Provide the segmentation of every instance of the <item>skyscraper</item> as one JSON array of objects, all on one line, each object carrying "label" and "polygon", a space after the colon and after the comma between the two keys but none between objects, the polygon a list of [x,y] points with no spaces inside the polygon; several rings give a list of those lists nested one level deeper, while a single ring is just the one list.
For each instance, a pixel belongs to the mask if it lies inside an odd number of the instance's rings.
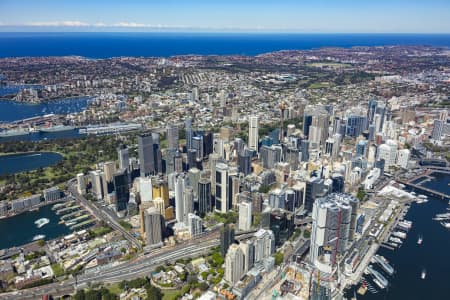
[{"label": "skyscraper", "polygon": [[202,228],[203,224],[202,219],[198,216],[192,213],[189,213],[188,216],[188,226],[191,237],[195,237],[202,233]]},{"label": "skyscraper", "polygon": [[175,180],[175,210],[176,214],[175,215],[177,222],[181,223],[184,222],[185,212],[186,214],[185,207],[185,190],[187,183],[186,184],[186,179],[183,174],[180,174]]},{"label": "skyscraper", "polygon": [[179,143],[179,138],[178,129],[175,125],[171,124],[170,123],[167,127],[167,138],[168,146],[166,146],[170,149],[178,149]]},{"label": "skyscraper", "polygon": [[161,243],[163,239],[164,220],[158,209],[154,207],[149,207],[145,212],[145,225],[146,237],[147,245],[153,245]]},{"label": "skyscraper", "polygon": [[120,145],[117,149],[119,164],[119,169],[125,169],[129,170],[129,151],[126,145]]},{"label": "skyscraper", "polygon": [[258,151],[259,133],[259,120],[258,116],[250,116],[249,119],[249,133],[248,144],[249,148],[253,150]]},{"label": "skyscraper", "polygon": [[129,192],[128,177],[126,169],[120,169],[115,173],[114,178],[114,189],[116,194],[117,204],[117,211],[119,212],[124,211],[127,209],[127,205],[129,200],[130,193]]},{"label": "skyscraper", "polygon": [[330,194],[328,196],[316,199],[314,203],[312,216],[313,220],[310,253],[310,260],[315,266],[319,270],[330,274],[336,265],[338,259],[338,255],[342,255],[349,245],[349,243],[353,238],[354,233],[356,226],[356,212],[358,200],[347,194]]},{"label": "skyscraper", "polygon": [[186,144],[186,148],[189,149],[187,150],[192,149],[193,128],[192,127],[192,119],[191,117],[187,117],[185,120],[185,130]]},{"label": "skyscraper", "polygon": [[241,248],[236,244],[232,244],[228,250],[225,257],[225,280],[229,282],[232,285],[236,284],[244,274],[245,270],[245,258]]},{"label": "skyscraper", "polygon": [[212,211],[211,190],[211,184],[210,180],[206,179],[200,179],[198,183],[198,206],[199,204],[198,210],[200,215],[203,215],[207,213]]},{"label": "skyscraper", "polygon": [[238,229],[244,231],[250,230],[252,223],[252,204],[247,202],[242,202],[238,204],[239,210]]},{"label": "skyscraper", "polygon": [[234,225],[232,224],[225,224],[221,231],[220,236],[220,251],[222,256],[225,256],[227,252],[230,245],[234,243],[235,235]]},{"label": "skyscraper", "polygon": [[228,169],[229,169],[227,165],[223,163],[216,163],[216,177],[215,175],[216,182],[216,187],[215,200],[216,208],[215,206],[216,211],[224,213],[228,212],[231,207],[231,203],[228,202]]},{"label": "skyscraper", "polygon": [[148,132],[147,133],[143,133],[138,136],[138,150],[139,154],[140,174],[141,177],[145,177],[149,176],[153,174],[155,170],[154,161],[153,144],[152,133]]}]

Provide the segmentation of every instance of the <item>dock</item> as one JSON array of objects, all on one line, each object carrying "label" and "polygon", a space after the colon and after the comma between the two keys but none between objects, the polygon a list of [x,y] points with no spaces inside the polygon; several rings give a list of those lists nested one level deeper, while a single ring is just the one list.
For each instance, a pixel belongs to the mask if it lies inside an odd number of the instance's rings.
[{"label": "dock", "polygon": [[67,207],[57,210],[56,213],[58,215],[74,211],[75,210],[81,209],[79,205],[74,205],[72,206]]},{"label": "dock", "polygon": [[367,271],[377,279],[382,285],[387,286],[388,284],[388,280],[380,273],[374,269],[373,268],[370,264],[367,268]]},{"label": "dock", "polygon": [[377,254],[374,257],[375,262],[377,262],[387,274],[392,275],[393,275],[394,271],[394,268],[381,256]]},{"label": "dock", "polygon": [[81,223],[70,226],[70,229],[73,230],[79,229],[86,226],[91,225],[93,225],[95,222],[95,220],[91,219],[88,220]]}]

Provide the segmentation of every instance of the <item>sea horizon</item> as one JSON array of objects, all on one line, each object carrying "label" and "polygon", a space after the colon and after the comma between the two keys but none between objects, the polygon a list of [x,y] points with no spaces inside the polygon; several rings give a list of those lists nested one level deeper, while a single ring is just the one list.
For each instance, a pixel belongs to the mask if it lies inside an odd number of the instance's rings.
[{"label": "sea horizon", "polygon": [[283,33],[259,32],[188,32],[157,31],[153,32],[0,32],[0,58],[15,57],[79,56],[95,59],[101,59],[117,57],[166,57],[184,55],[238,55],[253,56],[283,50],[307,50],[332,47],[341,48],[376,46],[413,46],[450,47],[450,33],[295,33],[287,32]]}]

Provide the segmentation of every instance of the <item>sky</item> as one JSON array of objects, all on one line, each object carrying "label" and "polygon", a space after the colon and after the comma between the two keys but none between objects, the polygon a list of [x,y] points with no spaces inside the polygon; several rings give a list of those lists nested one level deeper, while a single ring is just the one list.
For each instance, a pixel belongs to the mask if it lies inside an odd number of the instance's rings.
[{"label": "sky", "polygon": [[175,31],[276,32],[321,33],[450,33],[450,0],[319,0],[188,0],[0,0],[0,31],[44,31]]}]

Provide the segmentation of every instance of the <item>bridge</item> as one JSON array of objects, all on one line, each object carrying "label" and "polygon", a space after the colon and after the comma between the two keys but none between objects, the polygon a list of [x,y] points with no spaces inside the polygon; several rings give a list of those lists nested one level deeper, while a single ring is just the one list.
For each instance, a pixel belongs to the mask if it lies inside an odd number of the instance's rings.
[{"label": "bridge", "polygon": [[405,181],[398,179],[397,178],[397,182],[409,187],[413,189],[438,198],[445,200],[450,200],[450,195],[427,188],[426,187],[415,184],[409,181]]}]

